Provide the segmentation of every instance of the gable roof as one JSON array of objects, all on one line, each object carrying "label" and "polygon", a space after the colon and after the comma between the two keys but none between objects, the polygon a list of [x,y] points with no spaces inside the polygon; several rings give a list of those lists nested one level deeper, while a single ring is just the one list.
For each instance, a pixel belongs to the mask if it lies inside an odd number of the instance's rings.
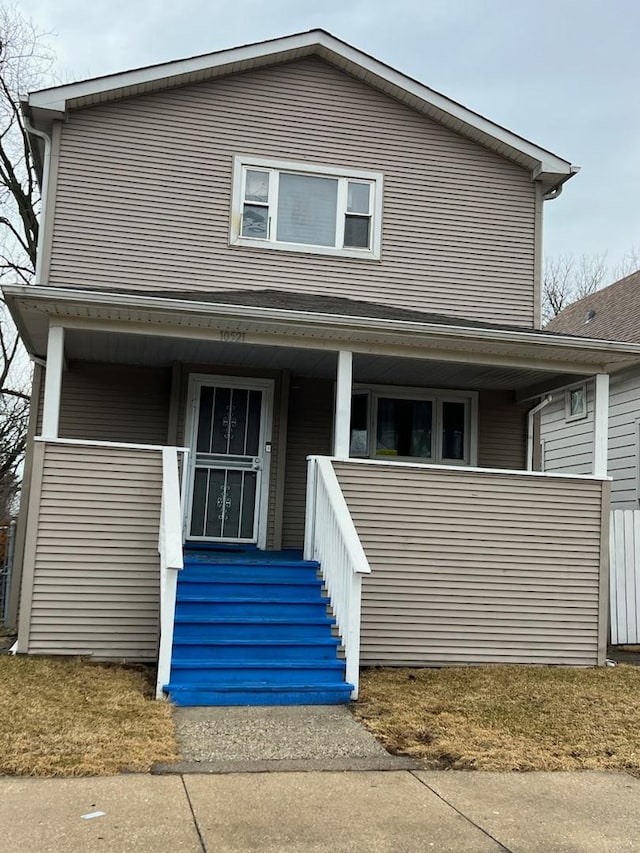
[{"label": "gable roof", "polygon": [[72,110],[201,82],[228,75],[292,61],[311,56],[316,56],[459,133],[531,171],[532,178],[540,181],[546,192],[554,191],[578,171],[578,167],[493,122],[320,29],[310,31],[185,59],[150,66],[32,92],[23,103],[23,110],[36,128],[47,131],[54,120],[63,117]]},{"label": "gable roof", "polygon": [[577,301],[560,312],[545,328],[549,331],[591,338],[640,343],[640,269],[618,281]]}]

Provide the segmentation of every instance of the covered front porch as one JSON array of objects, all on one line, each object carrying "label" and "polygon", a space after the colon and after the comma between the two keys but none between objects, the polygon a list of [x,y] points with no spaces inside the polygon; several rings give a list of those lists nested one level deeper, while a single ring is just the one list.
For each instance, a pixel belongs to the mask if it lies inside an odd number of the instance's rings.
[{"label": "covered front porch", "polygon": [[[348,681],[357,690],[357,668],[363,664],[424,665],[500,662],[602,664],[606,642],[606,453],[607,371],[636,358],[637,354],[522,330],[393,321],[302,312],[198,303],[178,304],[167,298],[127,304],[128,297],[50,294],[18,296],[34,353],[47,359],[36,375],[34,413],[22,535],[23,570],[19,652],[92,654],[99,658],[156,660],[160,636],[161,685],[168,681],[177,572],[182,568],[182,543],[264,550],[303,549],[306,560],[318,561],[346,659]],[[535,406],[548,390],[597,375],[593,472],[587,476],[536,473]]]}]

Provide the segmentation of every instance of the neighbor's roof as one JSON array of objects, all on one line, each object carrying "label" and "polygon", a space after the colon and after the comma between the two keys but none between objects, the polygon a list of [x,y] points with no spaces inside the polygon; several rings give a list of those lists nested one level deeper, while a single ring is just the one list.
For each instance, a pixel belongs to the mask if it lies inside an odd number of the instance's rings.
[{"label": "neighbor's roof", "polygon": [[54,119],[64,117],[69,111],[130,97],[201,82],[232,74],[316,56],[394,98],[531,171],[534,179],[540,180],[547,191],[558,187],[578,171],[578,167],[461,105],[320,29],[185,59],[155,65],[33,92],[23,104],[23,109],[38,129],[46,130]]},{"label": "neighbor's roof", "polygon": [[597,339],[616,340],[633,343],[640,343],[640,269],[622,279],[574,303],[566,308],[546,326],[549,331]]}]

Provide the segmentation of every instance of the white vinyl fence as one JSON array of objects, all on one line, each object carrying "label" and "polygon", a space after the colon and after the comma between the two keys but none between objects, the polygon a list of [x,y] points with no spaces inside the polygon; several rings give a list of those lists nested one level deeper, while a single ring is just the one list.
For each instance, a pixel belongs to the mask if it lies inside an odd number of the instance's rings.
[{"label": "white vinyl fence", "polygon": [[640,644],[640,510],[613,510],[611,514],[610,555],[610,606],[611,640],[612,645],[627,644]]}]

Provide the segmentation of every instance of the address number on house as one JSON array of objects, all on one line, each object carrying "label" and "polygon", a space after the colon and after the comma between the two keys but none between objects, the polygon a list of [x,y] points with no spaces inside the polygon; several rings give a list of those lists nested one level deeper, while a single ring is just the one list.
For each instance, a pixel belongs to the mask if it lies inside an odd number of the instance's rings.
[{"label": "address number on house", "polygon": [[246,336],[245,332],[224,330],[219,331],[220,341],[227,343],[246,343]]}]

